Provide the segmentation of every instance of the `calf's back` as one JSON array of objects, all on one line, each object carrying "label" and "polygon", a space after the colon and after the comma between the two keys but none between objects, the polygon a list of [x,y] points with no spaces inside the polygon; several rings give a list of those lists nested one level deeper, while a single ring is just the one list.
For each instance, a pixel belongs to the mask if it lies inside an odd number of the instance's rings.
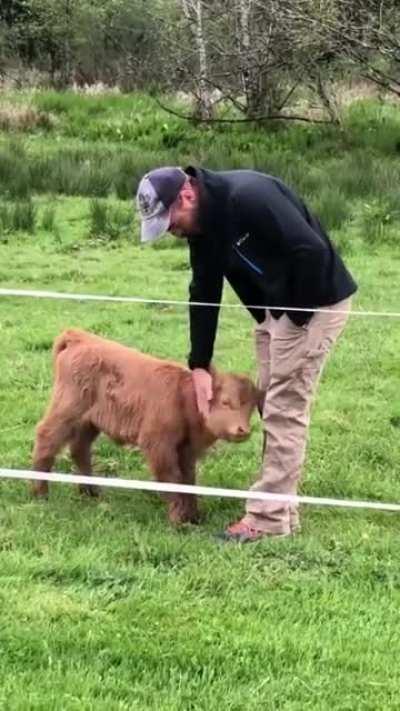
[{"label": "calf's back", "polygon": [[117,441],[132,444],[144,444],[149,438],[186,436],[191,431],[194,436],[201,428],[201,421],[197,413],[190,371],[179,364],[153,357],[109,340],[81,331],[67,331],[58,338],[54,346],[55,364],[55,392],[53,398],[83,424],[90,423]]}]

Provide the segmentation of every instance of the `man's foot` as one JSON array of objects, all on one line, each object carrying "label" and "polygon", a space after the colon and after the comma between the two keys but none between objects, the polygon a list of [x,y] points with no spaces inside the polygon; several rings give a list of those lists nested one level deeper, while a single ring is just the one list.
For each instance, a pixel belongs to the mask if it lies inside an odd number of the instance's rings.
[{"label": "man's foot", "polygon": [[219,537],[226,541],[231,541],[241,543],[255,542],[265,537],[286,537],[290,535],[289,533],[277,533],[266,530],[257,529],[251,526],[242,520],[241,520],[229,526]]}]

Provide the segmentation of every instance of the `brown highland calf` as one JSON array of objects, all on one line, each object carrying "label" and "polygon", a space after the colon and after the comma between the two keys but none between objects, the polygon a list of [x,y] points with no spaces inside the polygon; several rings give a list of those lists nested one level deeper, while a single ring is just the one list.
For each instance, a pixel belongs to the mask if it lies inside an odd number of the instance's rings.
[{"label": "brown highland calf", "polygon": [[[56,456],[65,445],[69,445],[71,456],[80,474],[91,475],[91,445],[101,431],[117,443],[140,447],[154,476],[158,481],[195,484],[197,459],[218,439],[236,442],[245,440],[250,435],[250,419],[261,395],[249,377],[213,372],[213,398],[209,417],[205,419],[198,413],[191,371],[179,364],[150,356],[117,343],[80,330],[68,330],[61,334],[54,342],[54,384],[51,402],[44,417],[37,427],[33,461],[33,468],[38,471],[47,472],[51,470]],[[197,501],[194,495],[168,494],[170,522],[194,522],[198,519]],[[38,496],[48,496],[48,485],[46,481],[33,482],[33,493]],[[96,495],[96,487],[83,485],[80,490],[90,495]]]}]

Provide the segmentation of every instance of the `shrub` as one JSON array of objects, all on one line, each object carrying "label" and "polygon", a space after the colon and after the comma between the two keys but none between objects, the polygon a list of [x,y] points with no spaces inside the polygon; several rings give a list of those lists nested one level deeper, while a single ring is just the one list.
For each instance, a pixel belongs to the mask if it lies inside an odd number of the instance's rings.
[{"label": "shrub", "polygon": [[373,246],[384,244],[390,244],[393,240],[393,236],[391,232],[391,225],[394,219],[394,215],[391,210],[386,200],[374,200],[369,203],[363,205],[360,221],[361,235],[363,239],[368,245]]},{"label": "shrub", "polygon": [[29,132],[38,129],[49,130],[53,127],[54,121],[50,115],[31,106],[25,105],[15,106],[16,105],[3,105],[0,109],[0,130],[9,132],[14,131]]},{"label": "shrub", "polygon": [[31,198],[27,200],[15,203],[13,210],[13,216],[12,220],[13,224],[13,229],[16,231],[24,231],[33,234],[35,230],[36,220],[36,208]]},{"label": "shrub", "polygon": [[0,233],[2,237],[8,234],[12,231],[13,221],[13,215],[12,208],[9,204],[5,203],[0,203]]},{"label": "shrub", "polygon": [[109,209],[107,203],[104,201],[94,199],[90,203],[90,228],[89,232],[91,237],[102,237],[108,233],[109,215]]},{"label": "shrub", "polygon": [[13,232],[19,231],[31,233],[34,233],[36,224],[36,208],[30,197],[28,200],[20,201],[13,204],[5,202],[0,204],[0,231],[2,235],[7,235]]},{"label": "shrub", "polygon": [[338,229],[349,217],[349,206],[345,194],[339,189],[328,184],[323,187],[316,198],[312,201],[313,210],[326,230]]},{"label": "shrub", "polygon": [[105,200],[93,199],[90,203],[90,223],[89,234],[91,238],[112,241],[122,238],[129,237],[132,232],[132,226],[133,216],[131,207],[114,205]]},{"label": "shrub", "polygon": [[42,217],[42,229],[43,229],[49,232],[53,232],[55,227],[55,206],[49,206],[45,208]]},{"label": "shrub", "polygon": [[0,185],[1,191],[5,197],[26,198],[30,193],[31,185],[29,167],[24,151],[19,146],[18,150],[14,143],[0,149]]}]

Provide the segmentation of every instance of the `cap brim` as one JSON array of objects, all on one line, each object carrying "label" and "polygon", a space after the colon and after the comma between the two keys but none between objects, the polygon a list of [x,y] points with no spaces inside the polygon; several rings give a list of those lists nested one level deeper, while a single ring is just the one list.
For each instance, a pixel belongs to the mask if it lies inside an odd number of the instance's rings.
[{"label": "cap brim", "polygon": [[170,224],[170,212],[167,211],[163,213],[156,215],[149,219],[143,219],[141,225],[141,242],[152,242],[160,238],[168,231]]}]

